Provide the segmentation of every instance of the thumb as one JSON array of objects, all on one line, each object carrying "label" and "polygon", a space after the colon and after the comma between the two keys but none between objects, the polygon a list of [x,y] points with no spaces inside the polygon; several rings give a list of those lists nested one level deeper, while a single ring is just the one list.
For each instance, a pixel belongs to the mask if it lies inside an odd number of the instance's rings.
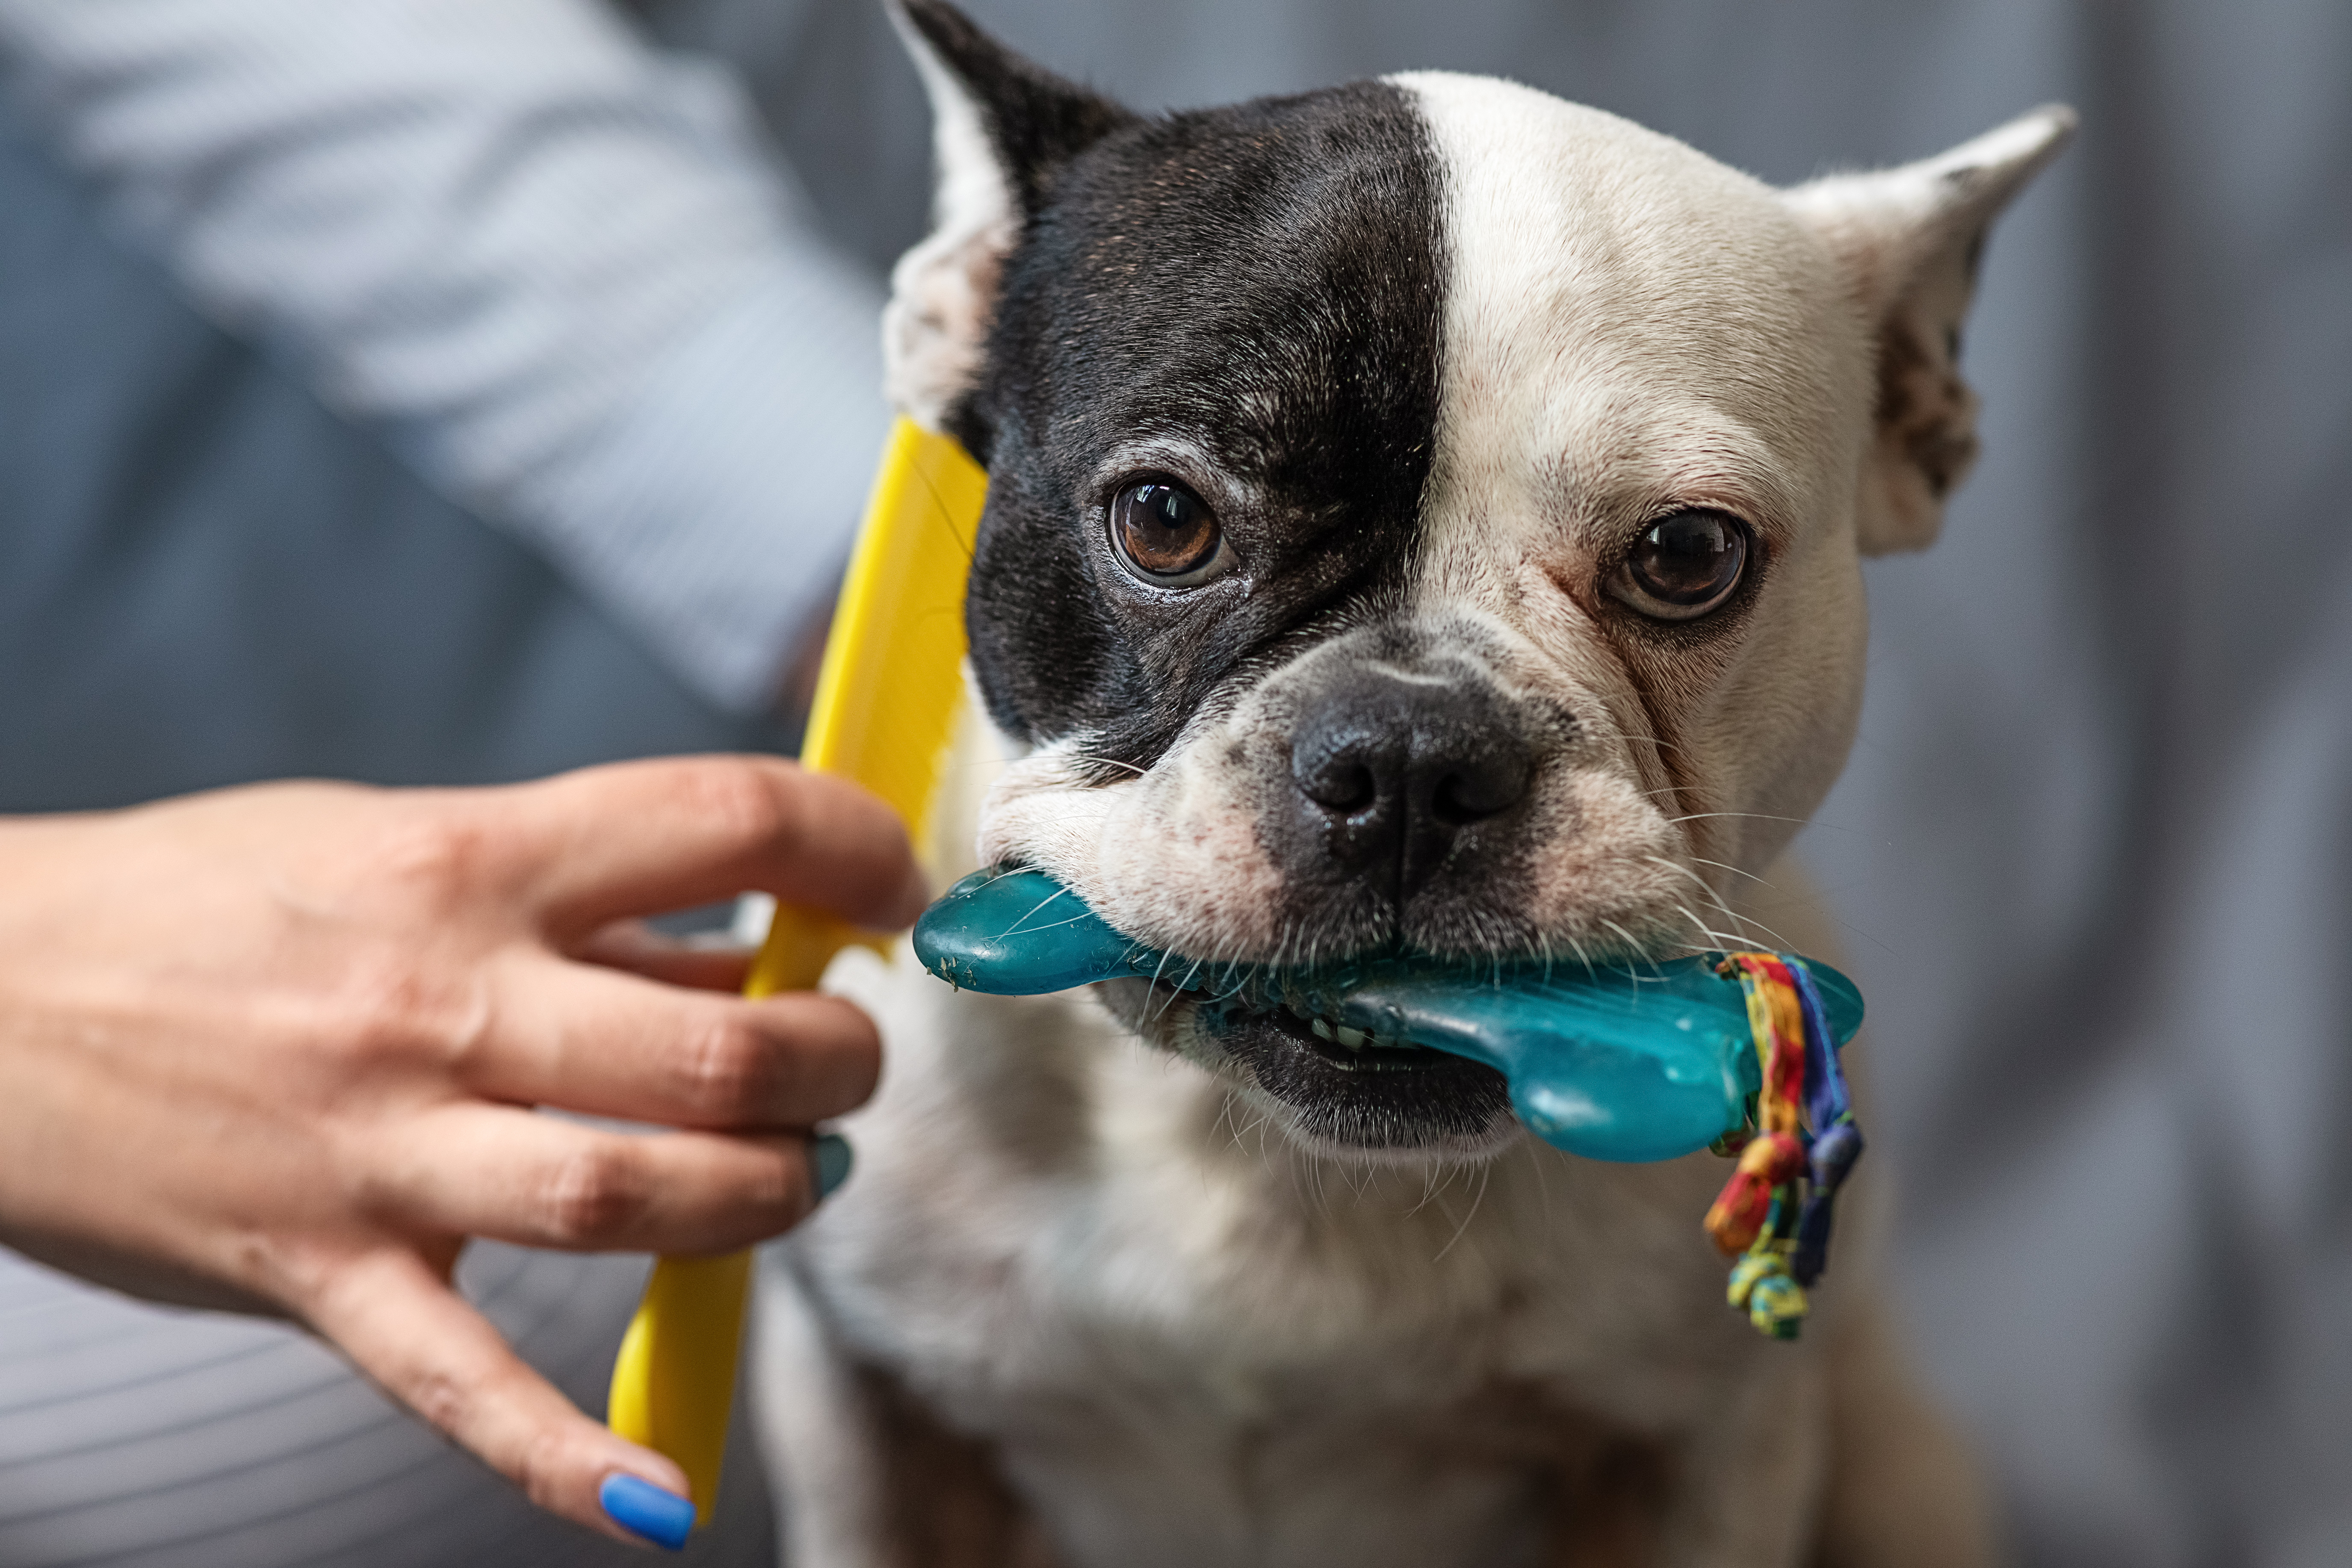
[{"label": "thumb", "polygon": [[[536,1505],[626,1542],[681,1547],[693,1517],[687,1479],[675,1462],[625,1440],[586,1415],[513,1352],[496,1330],[419,1256],[389,1245],[339,1267],[315,1293],[306,1315],[311,1326],[381,1387],[511,1483]],[[606,1482],[623,1477],[608,1513]]]}]

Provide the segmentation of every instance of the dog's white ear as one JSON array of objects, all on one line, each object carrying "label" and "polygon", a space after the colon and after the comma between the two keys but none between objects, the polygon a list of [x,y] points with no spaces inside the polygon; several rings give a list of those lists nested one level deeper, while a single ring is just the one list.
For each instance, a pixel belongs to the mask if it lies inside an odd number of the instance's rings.
[{"label": "dog's white ear", "polygon": [[1964,476],[1977,453],[1976,395],[1958,374],[1960,335],[1987,231],[2000,209],[2070,139],[2077,120],[2072,109],[2052,106],[2034,110],[1935,158],[1889,170],[1822,178],[1784,193],[1786,203],[1823,237],[1845,271],[1850,288],[1875,329],[1878,369],[1875,447],[1866,464],[1858,517],[1861,548],[1867,553],[1924,548],[1940,530],[1945,499]]},{"label": "dog's white ear", "polygon": [[915,62],[933,108],[936,180],[932,231],[897,263],[883,322],[887,393],[899,409],[928,428],[939,430],[978,376],[1003,263],[1027,220],[1043,206],[1059,168],[1102,136],[1136,120],[1130,112],[1025,60],[988,37],[944,0],[889,0],[888,14]]}]

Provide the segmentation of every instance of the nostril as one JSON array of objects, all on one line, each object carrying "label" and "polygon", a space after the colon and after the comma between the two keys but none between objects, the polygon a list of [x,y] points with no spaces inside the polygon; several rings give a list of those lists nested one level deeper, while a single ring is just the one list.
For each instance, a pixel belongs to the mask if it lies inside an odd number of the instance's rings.
[{"label": "nostril", "polygon": [[1459,774],[1451,774],[1441,781],[1432,799],[1432,814],[1440,823],[1455,826],[1465,826],[1493,815],[1495,808],[1479,806],[1474,796],[1465,795],[1465,782]]},{"label": "nostril", "polygon": [[1528,769],[1517,758],[1491,757],[1444,774],[1432,794],[1430,809],[1434,819],[1448,826],[1465,826],[1496,816],[1517,803],[1526,794]]},{"label": "nostril", "polygon": [[1350,816],[1373,805],[1378,797],[1378,782],[1372,769],[1361,763],[1333,763],[1315,771],[1301,784],[1302,792],[1312,801],[1330,812]]}]

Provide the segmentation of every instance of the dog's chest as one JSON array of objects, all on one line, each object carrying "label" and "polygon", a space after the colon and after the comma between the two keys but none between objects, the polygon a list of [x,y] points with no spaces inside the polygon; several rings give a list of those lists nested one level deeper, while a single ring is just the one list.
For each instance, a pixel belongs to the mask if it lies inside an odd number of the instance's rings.
[{"label": "dog's chest", "polygon": [[1438,1181],[1355,1178],[1295,1159],[1280,1138],[1222,1118],[1221,1094],[1193,1069],[1115,1039],[1088,1003],[995,1004],[897,982],[861,994],[890,1031],[891,1081],[852,1128],[861,1171],[800,1245],[812,1281],[853,1352],[900,1382],[951,1428],[981,1439],[1066,1553],[1083,1562],[1513,1563],[1536,1552],[1564,1476],[1604,1433],[1668,1432],[1694,1418],[1740,1342],[1720,1333],[1715,1265],[1692,1240],[1690,1180],[1578,1164],[1533,1150]]},{"label": "dog's chest", "polygon": [[1443,1410],[1367,1400],[1331,1379],[1287,1388],[1225,1368],[1201,1383],[1134,1374],[1134,1369],[1100,1366],[1116,1395],[1076,1408],[1039,1390],[944,1402],[982,1418],[1005,1477],[1036,1514],[1067,1567],[1210,1563],[1504,1565],[1535,1561],[1549,1521],[1547,1504],[1556,1485],[1549,1457],[1532,1442],[1510,1443],[1470,1418],[1479,1398]]}]

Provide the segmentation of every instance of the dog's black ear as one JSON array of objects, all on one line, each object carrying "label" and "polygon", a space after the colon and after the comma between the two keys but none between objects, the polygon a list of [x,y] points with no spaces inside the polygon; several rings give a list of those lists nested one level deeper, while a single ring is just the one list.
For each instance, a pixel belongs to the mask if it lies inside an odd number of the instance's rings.
[{"label": "dog's black ear", "polygon": [[934,110],[936,185],[932,232],[898,261],[884,321],[887,390],[899,409],[934,430],[977,378],[1003,262],[1028,220],[1041,211],[1063,166],[1102,137],[1136,121],[1132,113],[1016,56],[942,0],[889,0],[889,13],[916,63]]},{"label": "dog's black ear", "polygon": [[1945,500],[1977,456],[1976,395],[1958,373],[1960,335],[1986,235],[2001,208],[2071,138],[2076,121],[2072,110],[2054,105],[2032,111],[1935,158],[1886,171],[1826,177],[1787,192],[1784,200],[1828,242],[1875,332],[1878,372],[1875,445],[1866,465],[1858,516],[1861,549],[1869,553],[1923,548],[1934,541],[1941,526]]}]

